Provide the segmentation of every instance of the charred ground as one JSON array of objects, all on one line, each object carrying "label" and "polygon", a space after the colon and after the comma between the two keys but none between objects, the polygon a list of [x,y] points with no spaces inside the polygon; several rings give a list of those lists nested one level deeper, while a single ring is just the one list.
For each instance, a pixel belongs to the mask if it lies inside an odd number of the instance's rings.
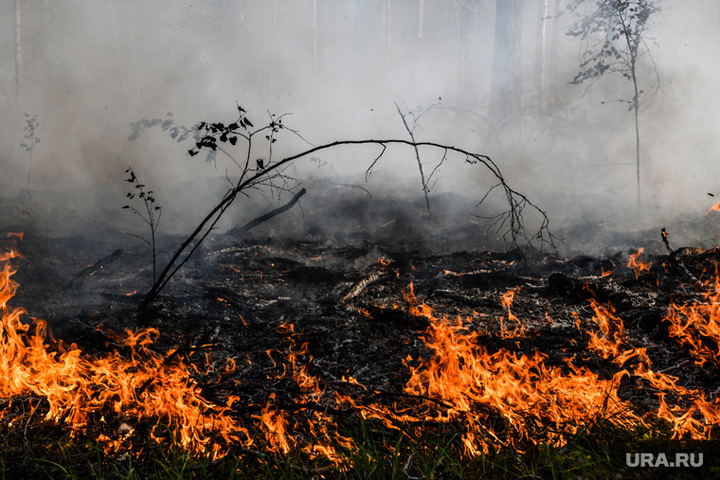
[{"label": "charred ground", "polygon": [[[528,259],[519,250],[504,251],[499,243],[489,241],[476,221],[461,229],[455,219],[425,220],[434,233],[425,235],[417,222],[408,225],[407,218],[423,218],[422,203],[396,204],[385,219],[373,216],[346,236],[329,233],[314,223],[312,213],[303,219],[303,230],[273,227],[272,222],[241,238],[231,231],[210,237],[192,261],[181,270],[147,312],[136,311],[143,289],[149,285],[150,268],[148,249],[107,225],[91,225],[82,235],[54,237],[29,229],[20,245],[23,255],[15,278],[21,285],[12,303],[27,309],[29,316],[46,319],[57,340],[75,344],[89,354],[123,349],[115,342],[113,332],[152,326],[161,333],[153,348],[160,354],[175,348],[179,353],[168,361],[193,363],[204,398],[221,404],[231,395],[239,397],[234,408],[236,416],[257,416],[271,394],[280,409],[293,413],[309,408],[334,408],[296,403],[297,385],[282,375],[284,354],[307,343],[299,355],[309,374],[323,380],[325,391],[346,393],[358,388],[347,381],[351,376],[368,389],[361,397],[393,405],[421,402],[402,393],[411,366],[433,354],[421,341],[428,324],[426,319],[408,314],[409,292],[442,315],[465,317],[467,330],[480,332],[479,340],[490,354],[504,348],[519,355],[544,352],[547,364],[562,367],[568,358],[604,378],[611,378],[620,367],[586,349],[593,311],[589,300],[611,306],[624,323],[629,347],[646,349],[655,370],[677,377],[684,387],[702,389],[711,401],[718,393],[719,368],[711,363],[699,367],[689,350],[669,335],[665,316],[671,303],[685,304],[701,301],[703,292],[696,288],[697,279],[706,281],[715,274],[720,254],[717,249],[693,248],[666,249],[661,240],[660,227],[622,237],[622,243],[649,248],[640,258],[650,267],[643,271],[627,266],[633,249],[618,250],[611,253],[565,257],[551,251]],[[631,373],[623,378],[619,394],[643,412],[658,409],[657,392]],[[662,451],[712,448],[712,441],[699,444],[679,442],[651,446]],[[624,447],[614,445],[616,472],[629,476],[635,473],[624,468]],[[328,208],[320,217],[352,218],[350,214]],[[688,230],[708,230],[703,219],[685,224]],[[517,320],[512,319],[502,297],[509,291],[515,292],[510,310]],[[181,237],[166,236],[161,239],[162,248],[171,248]],[[239,366],[234,372],[222,371],[229,358]],[[15,409],[8,417],[26,418],[28,411]],[[116,418],[110,423],[133,422],[128,418]],[[583,232],[602,228],[589,223]],[[705,468],[709,468],[716,459],[707,457]],[[522,325],[524,335],[511,334]],[[579,233],[578,227],[559,234]],[[494,247],[472,249],[473,244]],[[23,225],[8,225],[10,232]],[[614,248],[608,239],[606,252]],[[472,248],[454,249],[463,244]]]}]

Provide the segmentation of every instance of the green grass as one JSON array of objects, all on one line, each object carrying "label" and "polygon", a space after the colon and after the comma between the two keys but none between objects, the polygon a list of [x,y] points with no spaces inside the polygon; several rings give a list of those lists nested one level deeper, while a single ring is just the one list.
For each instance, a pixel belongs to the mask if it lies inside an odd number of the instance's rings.
[{"label": "green grass", "polygon": [[[470,458],[464,454],[460,433],[451,425],[436,424],[413,433],[390,429],[373,420],[364,420],[353,416],[339,421],[338,433],[353,439],[354,448],[333,445],[343,466],[339,468],[323,457],[312,458],[299,449],[283,455],[234,447],[227,456],[215,461],[206,456],[192,457],[176,444],[161,445],[153,441],[136,438],[133,444],[134,454],[123,453],[107,454],[89,433],[72,436],[65,428],[44,424],[32,425],[25,436],[23,429],[2,428],[0,446],[0,475],[5,479],[125,479],[256,479],[279,480],[310,479],[434,479],[546,479],[571,480],[665,478],[720,478],[720,465],[713,455],[720,445],[717,440],[698,443],[670,441],[668,429],[658,424],[641,431],[632,431],[601,420],[591,427],[574,435],[564,446],[536,445],[521,453],[509,447]],[[703,468],[655,469],[628,468],[625,464],[625,454],[635,452],[664,452],[669,455],[680,451],[705,453]]]}]

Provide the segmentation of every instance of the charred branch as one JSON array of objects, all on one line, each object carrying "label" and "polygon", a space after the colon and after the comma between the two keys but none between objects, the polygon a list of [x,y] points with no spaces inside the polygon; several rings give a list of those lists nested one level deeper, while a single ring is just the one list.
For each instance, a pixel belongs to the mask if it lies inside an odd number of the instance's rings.
[{"label": "charred branch", "polygon": [[109,255],[95,262],[74,275],[73,280],[69,283],[68,288],[75,288],[88,277],[94,275],[97,271],[114,262],[122,255],[124,249],[117,249]]},{"label": "charred branch", "polygon": [[670,263],[683,273],[688,279],[693,286],[693,288],[699,292],[705,292],[705,287],[702,282],[699,281],[695,275],[693,275],[680,258],[681,255],[684,249],[673,250],[669,242],[669,235],[666,229],[662,227],[661,232],[661,236],[664,243],[669,252]]},{"label": "charred branch", "polygon": [[355,298],[361,294],[368,286],[379,281],[390,277],[391,275],[384,273],[374,273],[357,283],[342,299],[341,302],[345,303]]},{"label": "charred branch", "polygon": [[263,223],[288,210],[292,208],[306,192],[306,188],[303,188],[295,194],[291,200],[282,206],[274,209],[271,211],[254,219],[237,229],[237,233],[242,235],[246,233],[251,229]]}]

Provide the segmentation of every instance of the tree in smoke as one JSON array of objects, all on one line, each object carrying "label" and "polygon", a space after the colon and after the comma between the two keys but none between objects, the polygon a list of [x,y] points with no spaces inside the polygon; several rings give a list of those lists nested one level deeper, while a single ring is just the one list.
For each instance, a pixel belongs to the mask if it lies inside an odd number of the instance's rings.
[{"label": "tree in smoke", "polygon": [[519,0],[496,0],[496,8],[493,61],[492,66],[492,81],[490,94],[489,117],[496,123],[496,132],[504,131],[513,141],[521,132],[521,120],[522,112],[521,93],[520,56],[521,18],[522,6]]},{"label": "tree in smoke", "polygon": [[36,116],[25,113],[25,120],[24,135],[20,145],[28,152],[28,165],[27,188],[27,193],[30,194],[30,187],[32,167],[32,160],[34,149],[40,141],[37,135],[37,130],[39,126]]},{"label": "tree in smoke", "polygon": [[[416,112],[412,111],[405,105],[405,111],[402,110],[396,101],[395,103],[396,108],[402,120],[404,127],[412,141],[416,143],[415,132],[419,119],[428,112],[442,100],[440,96],[437,101],[429,107],[424,109],[420,109]],[[430,189],[430,180],[442,163],[445,157],[441,161],[432,171],[430,175],[426,176],[418,148],[414,147],[422,188],[424,194],[427,214],[431,214],[429,197]],[[412,122],[411,126],[408,122],[409,117]]]},{"label": "tree in smoke", "polygon": [[[654,66],[649,48],[646,42],[646,30],[650,17],[661,9],[654,2],[646,0],[623,1],[619,0],[597,0],[594,9],[586,15],[568,31],[568,35],[580,37],[587,46],[580,67],[580,71],[571,83],[578,84],[588,81],[594,81],[606,75],[618,73],[631,82],[633,87],[633,95],[631,100],[624,100],[628,105],[628,109],[634,113],[636,149],[636,168],[637,200],[639,205],[641,200],[640,139],[639,116],[641,106],[652,100],[659,89],[659,77],[657,70],[653,69],[654,74],[651,86],[648,90],[641,90],[638,67],[640,58],[646,55],[650,58],[650,63]],[[581,0],[574,0],[568,8],[577,14],[586,3]]]},{"label": "tree in smoke", "polygon": [[19,99],[22,86],[22,81],[23,75],[22,68],[23,64],[22,53],[22,49],[21,8],[20,0],[15,0],[14,4],[15,8],[15,31],[14,40],[15,54],[14,58],[15,62],[15,97],[16,109],[19,103]]}]

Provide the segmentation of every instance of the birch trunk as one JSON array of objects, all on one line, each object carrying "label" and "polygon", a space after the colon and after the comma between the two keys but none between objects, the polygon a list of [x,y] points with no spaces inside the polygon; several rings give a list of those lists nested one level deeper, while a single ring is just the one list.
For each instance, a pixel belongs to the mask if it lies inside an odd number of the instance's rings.
[{"label": "birch trunk", "polygon": [[23,74],[22,73],[22,49],[21,20],[21,7],[20,0],[15,0],[15,36],[14,34],[15,52],[15,102],[17,111],[19,111],[19,102],[21,95]]}]

